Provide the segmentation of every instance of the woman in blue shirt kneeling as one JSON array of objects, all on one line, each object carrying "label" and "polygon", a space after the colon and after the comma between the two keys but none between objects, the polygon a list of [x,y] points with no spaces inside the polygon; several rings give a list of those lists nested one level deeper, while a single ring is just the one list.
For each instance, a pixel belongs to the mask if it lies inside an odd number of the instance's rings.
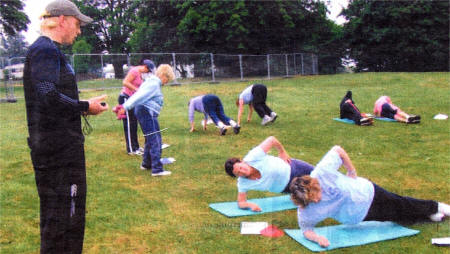
[{"label": "woman in blue shirt kneeling", "polygon": [[[329,246],[329,241],[323,236],[316,234],[313,229],[316,224],[328,218],[332,218],[344,224],[356,224],[363,221],[390,221],[408,223],[430,220],[435,221],[440,221],[446,216],[450,216],[450,205],[430,200],[422,200],[398,195],[387,191],[365,178],[357,177],[355,168],[345,150],[338,146],[334,146],[319,162],[309,176],[296,177],[289,185],[292,201],[298,206],[298,220],[299,226],[306,238],[317,243],[323,247]],[[338,170],[343,164],[347,171],[347,175],[342,174]]]}]

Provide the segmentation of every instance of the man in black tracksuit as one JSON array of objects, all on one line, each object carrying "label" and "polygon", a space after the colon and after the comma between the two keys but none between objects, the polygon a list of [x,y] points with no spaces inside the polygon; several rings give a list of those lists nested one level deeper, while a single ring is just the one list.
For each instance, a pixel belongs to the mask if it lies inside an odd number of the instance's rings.
[{"label": "man in black tracksuit", "polygon": [[28,144],[31,150],[31,158],[34,169],[37,188],[40,200],[40,219],[41,253],[82,253],[85,219],[86,188],[86,177],[84,147],[84,138],[81,127],[81,114],[89,114],[96,115],[108,109],[107,105],[100,104],[107,96],[100,96],[84,101],[79,100],[74,70],[60,49],[61,44],[72,44],[75,38],[80,32],[80,26],[93,21],[89,17],[82,15],[74,4],[67,0],[57,0],[47,5],[41,29],[42,35],[30,46],[26,59],[24,70],[24,88],[29,135]]}]

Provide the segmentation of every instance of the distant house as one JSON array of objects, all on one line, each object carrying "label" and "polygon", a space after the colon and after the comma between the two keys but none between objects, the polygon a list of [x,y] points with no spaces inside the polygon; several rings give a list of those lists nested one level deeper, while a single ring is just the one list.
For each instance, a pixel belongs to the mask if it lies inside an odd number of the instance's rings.
[{"label": "distant house", "polygon": [[23,78],[23,74],[24,64],[22,63],[18,64],[16,64],[7,66],[3,69],[0,70],[0,79],[4,79],[4,75],[6,69],[9,74],[9,77],[15,79],[21,79]]}]

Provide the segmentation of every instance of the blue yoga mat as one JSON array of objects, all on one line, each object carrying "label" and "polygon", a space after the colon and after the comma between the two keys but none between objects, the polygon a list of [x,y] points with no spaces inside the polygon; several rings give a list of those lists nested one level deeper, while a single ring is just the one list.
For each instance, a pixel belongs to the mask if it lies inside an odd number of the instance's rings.
[{"label": "blue yoga mat", "polygon": [[340,119],[342,118],[333,118],[333,120],[344,123],[350,124],[354,124],[356,123],[352,120],[346,118]]},{"label": "blue yoga mat", "polygon": [[251,199],[247,201],[249,202],[256,203],[261,207],[262,211],[260,212],[254,212],[249,209],[239,209],[237,202],[227,202],[215,203],[209,204],[209,207],[218,212],[228,217],[233,217],[254,215],[279,211],[293,209],[297,208],[293,203],[288,195],[284,195],[282,196],[272,197],[256,199]]},{"label": "blue yoga mat", "polygon": [[418,234],[420,231],[407,228],[399,225],[393,222],[365,221],[355,225],[342,225],[330,226],[315,228],[314,231],[318,234],[324,236],[329,240],[330,244],[327,248],[323,248],[316,243],[306,239],[300,229],[285,229],[284,231],[292,238],[308,249],[315,252],[324,251],[340,248],[362,245],[382,241]]},{"label": "blue yoga mat", "polygon": [[381,117],[375,117],[376,121],[377,120],[389,122],[397,122],[397,120],[389,118]]}]

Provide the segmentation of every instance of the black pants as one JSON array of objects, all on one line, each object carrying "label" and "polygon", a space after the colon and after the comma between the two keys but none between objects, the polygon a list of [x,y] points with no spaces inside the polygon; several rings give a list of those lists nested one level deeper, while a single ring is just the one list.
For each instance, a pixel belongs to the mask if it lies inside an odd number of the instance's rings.
[{"label": "black pants", "polygon": [[[353,120],[357,125],[360,125],[360,121],[362,117],[360,112],[359,110],[354,103],[352,99],[352,95],[351,91],[348,91],[347,93],[341,101],[340,106],[340,118],[342,119],[346,118],[347,119]],[[347,100],[351,100],[351,102],[346,102]]]},{"label": "black pants", "polygon": [[52,166],[48,167],[38,163],[41,159],[42,154],[37,154],[32,152],[32,159],[34,167],[36,183],[40,202],[40,227],[41,245],[40,254],[52,253],[56,254],[65,253],[82,253],[84,236],[86,195],[87,189],[84,150],[83,145],[78,145],[69,149],[70,155],[63,155],[62,158],[70,158],[70,161],[63,159],[60,166]]},{"label": "black pants", "polygon": [[364,221],[392,221],[402,223],[413,223],[423,221],[430,221],[429,216],[438,212],[438,204],[436,201],[428,200],[423,200],[399,195],[389,192],[374,184],[375,192],[373,201],[365,218]]},{"label": "black pants", "polygon": [[261,84],[253,84],[252,89],[253,101],[251,102],[253,107],[259,116],[259,117],[263,118],[265,114],[266,115],[271,116],[269,115],[273,112],[272,111],[266,104],[267,92],[267,87]]},{"label": "black pants", "polygon": [[[139,149],[138,136],[137,137],[138,125],[138,121],[134,113],[134,109],[127,111],[127,118],[123,118],[123,126],[126,143],[126,146],[127,152],[131,152],[135,151]],[[118,100],[118,102],[121,106],[129,97],[130,96],[124,94],[120,94]]]}]

